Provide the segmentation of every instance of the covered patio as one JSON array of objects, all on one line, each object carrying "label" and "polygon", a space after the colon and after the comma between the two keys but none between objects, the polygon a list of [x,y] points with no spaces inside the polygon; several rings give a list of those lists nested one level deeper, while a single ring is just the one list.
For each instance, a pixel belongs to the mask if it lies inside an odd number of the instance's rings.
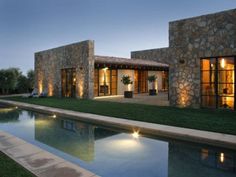
[{"label": "covered patio", "polygon": [[168,93],[169,92],[160,92],[156,95],[154,96],[149,96],[149,94],[147,93],[138,94],[134,94],[134,97],[132,98],[125,98],[123,97],[125,96],[121,95],[108,96],[98,97],[93,98],[98,101],[108,101],[112,102],[129,103],[145,104],[148,105],[165,106],[169,106]]}]

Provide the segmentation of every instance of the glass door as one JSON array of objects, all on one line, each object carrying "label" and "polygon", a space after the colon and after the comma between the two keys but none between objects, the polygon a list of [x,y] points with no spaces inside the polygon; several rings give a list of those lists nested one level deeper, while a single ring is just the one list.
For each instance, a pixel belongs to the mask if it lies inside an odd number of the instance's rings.
[{"label": "glass door", "polygon": [[235,66],[233,57],[227,57],[223,58],[219,58],[218,61],[218,102],[218,106],[221,108],[226,108],[233,109],[234,107],[234,86],[235,82],[234,69]]},{"label": "glass door", "polygon": [[61,81],[62,93],[62,97],[75,97],[76,95],[75,96],[76,90],[76,73],[74,68],[71,68],[67,69],[62,69],[61,72]]},{"label": "glass door", "polygon": [[235,105],[234,106],[235,96],[235,57],[220,57],[218,58],[214,58],[202,59],[201,62],[201,101],[203,107],[213,107],[217,108],[234,109]]}]

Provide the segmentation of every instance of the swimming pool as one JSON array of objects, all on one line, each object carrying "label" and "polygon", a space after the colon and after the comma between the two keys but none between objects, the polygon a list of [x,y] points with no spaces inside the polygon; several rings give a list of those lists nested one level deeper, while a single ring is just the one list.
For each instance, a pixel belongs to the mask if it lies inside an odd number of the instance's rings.
[{"label": "swimming pool", "polygon": [[207,145],[174,140],[175,139],[166,139],[158,137],[151,137],[144,135],[140,132],[141,136],[134,135],[130,132],[114,129],[100,125],[91,124],[63,117],[55,117],[51,115],[8,107],[9,108],[0,108],[0,130],[5,131],[25,140],[26,141],[76,164],[97,174],[104,177],[212,177],[236,177],[236,151]]}]

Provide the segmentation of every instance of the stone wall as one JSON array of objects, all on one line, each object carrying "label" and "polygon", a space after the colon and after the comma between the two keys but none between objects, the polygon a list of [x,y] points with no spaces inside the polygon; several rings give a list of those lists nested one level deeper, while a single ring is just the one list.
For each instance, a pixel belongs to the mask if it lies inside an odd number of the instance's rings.
[{"label": "stone wall", "polygon": [[169,87],[170,103],[172,106],[187,107],[192,107],[196,108],[200,107],[200,59],[208,57],[227,56],[236,55],[236,9],[227,11],[182,20],[171,22],[169,24],[169,48],[140,51],[135,51],[131,53],[131,58],[140,58],[153,60],[168,63],[170,67],[169,70]]},{"label": "stone wall", "polygon": [[94,42],[89,40],[69,45],[43,51],[35,53],[35,82],[36,80],[35,88],[37,88],[40,94],[43,91],[48,93],[49,96],[61,96],[61,69],[72,68],[76,68],[76,97],[81,98],[93,98],[93,93],[94,87],[93,89],[94,79],[93,81],[94,73]]}]

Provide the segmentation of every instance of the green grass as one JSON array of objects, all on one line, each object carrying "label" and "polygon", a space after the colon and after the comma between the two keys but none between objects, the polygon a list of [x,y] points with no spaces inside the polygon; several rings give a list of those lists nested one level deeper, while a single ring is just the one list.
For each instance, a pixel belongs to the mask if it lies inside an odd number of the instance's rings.
[{"label": "green grass", "polygon": [[0,151],[0,177],[35,177],[32,173],[28,171],[17,163],[8,157]]},{"label": "green grass", "polygon": [[228,110],[222,110],[200,109],[185,109],[170,107],[163,107],[157,106],[136,104],[126,103],[121,103],[109,102],[90,100],[82,100],[67,98],[29,98],[15,97],[5,98],[5,99],[35,104],[77,111],[96,114],[116,117],[147,122],[162,124],[174,126],[190,128],[202,130],[232,134],[236,135],[236,112]]}]

